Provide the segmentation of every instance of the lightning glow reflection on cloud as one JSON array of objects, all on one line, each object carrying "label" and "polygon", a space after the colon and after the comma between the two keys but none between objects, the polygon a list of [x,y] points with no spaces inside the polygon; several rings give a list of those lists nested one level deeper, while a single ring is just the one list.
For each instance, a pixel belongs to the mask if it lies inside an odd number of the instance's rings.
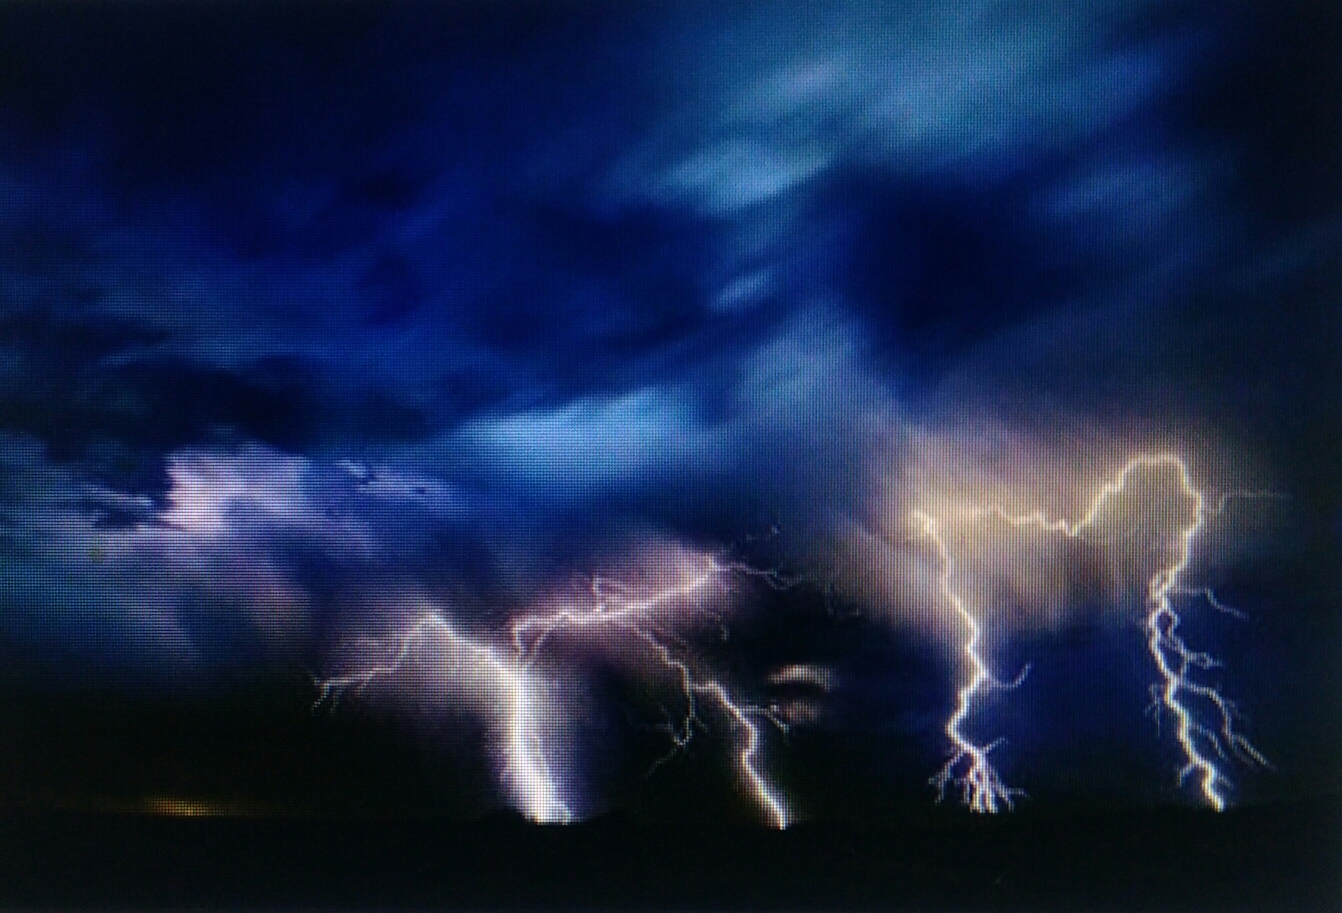
[{"label": "lightning glow reflection on cloud", "polygon": [[[1267,765],[1267,760],[1238,729],[1239,710],[1218,688],[1199,679],[1197,673],[1221,666],[1212,655],[1191,648],[1180,633],[1180,599],[1198,598],[1218,611],[1235,613],[1208,588],[1191,586],[1184,581],[1199,539],[1211,518],[1222,513],[1230,500],[1265,493],[1232,491],[1213,501],[1194,484],[1187,461],[1174,453],[1140,453],[1127,460],[1111,478],[1098,485],[1085,511],[1076,521],[1050,517],[1041,509],[1016,514],[999,504],[973,505],[957,514],[963,536],[980,539],[994,534],[983,524],[993,522],[1012,528],[1131,549],[1145,537],[1155,540],[1157,558],[1144,583],[1144,629],[1147,648],[1158,673],[1151,711],[1158,721],[1163,712],[1174,717],[1176,737],[1184,758],[1179,782],[1195,779],[1204,802],[1219,811],[1225,809],[1230,782],[1221,763],[1233,757],[1252,765]],[[981,623],[954,585],[955,559],[943,533],[943,519],[919,509],[911,515],[921,534],[935,543],[940,564],[940,596],[953,607],[966,631],[963,650],[971,674],[959,689],[956,707],[945,727],[956,753],[933,781],[943,793],[949,782],[961,784],[965,803],[974,811],[996,812],[1020,792],[1005,786],[986,757],[1001,740],[982,746],[965,737],[963,727],[979,695],[989,687],[1015,687],[1022,679],[1003,684],[993,677],[980,654]],[[1174,497],[1145,504],[1134,491],[1143,485],[1152,487],[1173,482]],[[1136,505],[1118,503],[1126,496]],[[956,773],[963,761],[965,773]],[[1120,527],[1111,534],[1106,527]]]}]

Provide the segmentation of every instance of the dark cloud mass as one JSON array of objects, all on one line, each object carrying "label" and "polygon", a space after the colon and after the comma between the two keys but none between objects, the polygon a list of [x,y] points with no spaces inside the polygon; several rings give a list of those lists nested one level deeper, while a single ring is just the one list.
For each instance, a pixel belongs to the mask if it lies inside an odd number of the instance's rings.
[{"label": "dark cloud mass", "polygon": [[[1212,510],[1178,589],[1189,646],[1226,660],[1216,684],[1240,703],[1243,728],[1272,766],[1224,760],[1238,803],[1339,795],[1338,560],[1342,547],[1341,326],[1342,20],[1324,4],[930,2],[785,4],[532,3],[0,4],[0,602],[0,685],[18,702],[113,687],[144,695],[274,680],[275,707],[351,692],[291,734],[297,758],[344,725],[435,758],[445,784],[417,794],[455,812],[505,804],[546,820],[619,808],[758,821],[775,786],[801,817],[879,816],[936,798],[925,782],[944,760],[965,654],[947,587],[978,605],[989,665],[1017,688],[997,690],[965,723],[984,744],[1006,735],[997,766],[1039,801],[1200,802],[1167,719],[1159,731],[1142,712],[1155,676],[1142,614],[1198,509],[1168,464],[1157,464],[1073,537],[1005,521],[1008,512],[1080,519],[1099,486],[1138,452],[1179,454]],[[190,750],[172,762],[147,743],[165,785],[102,784],[7,754],[0,800],[180,789]],[[603,612],[651,613],[607,636],[536,614],[589,600]],[[439,655],[378,673],[419,611],[441,622],[404,649]],[[665,755],[687,696],[703,711],[694,747]],[[516,733],[527,699],[544,708],[548,757]],[[3,716],[3,742],[61,739]],[[279,801],[242,761],[231,788]],[[706,617],[695,588],[716,572],[727,576]],[[758,760],[741,749],[745,722],[762,727]],[[372,775],[357,794],[396,804]],[[679,587],[665,617],[656,587]]]}]

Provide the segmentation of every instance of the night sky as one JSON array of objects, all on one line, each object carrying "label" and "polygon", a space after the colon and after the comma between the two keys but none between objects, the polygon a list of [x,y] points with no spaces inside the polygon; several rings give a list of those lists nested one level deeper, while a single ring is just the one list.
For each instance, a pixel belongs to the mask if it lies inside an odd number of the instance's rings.
[{"label": "night sky", "polygon": [[[1020,815],[1061,808],[1208,808],[1170,708],[1148,713],[1159,676],[1149,614],[1166,597],[1195,682],[1236,703],[1232,745],[1211,702],[1183,690],[1228,809],[1336,801],[1342,794],[1342,310],[1342,13],[1323,3],[642,3],[482,1],[441,3],[0,3],[0,807],[102,814],[580,819],[763,825],[811,821],[895,825],[909,815],[956,814],[962,789],[928,782],[955,753],[948,725],[972,673],[964,605],[988,676],[958,731],[989,755]],[[1178,579],[1151,593],[1192,536]]]}]

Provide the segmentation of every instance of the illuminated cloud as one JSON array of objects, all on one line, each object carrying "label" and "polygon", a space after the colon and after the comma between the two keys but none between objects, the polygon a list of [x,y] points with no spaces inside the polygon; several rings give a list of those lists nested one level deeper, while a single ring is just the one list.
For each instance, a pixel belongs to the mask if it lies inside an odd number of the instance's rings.
[{"label": "illuminated cloud", "polygon": [[[438,480],[412,473],[334,466],[258,446],[221,450],[180,450],[165,459],[166,489],[154,497],[86,481],[45,463],[43,446],[31,439],[11,438],[2,449],[10,476],[24,492],[5,555],[0,558],[10,605],[6,627],[32,640],[72,640],[99,661],[164,662],[182,669],[245,661],[252,651],[293,656],[304,650],[312,634],[312,566],[327,568],[326,584],[387,561],[390,554],[411,563],[439,522],[451,525],[460,515],[461,499]],[[416,537],[404,533],[417,519],[429,526]]]},{"label": "illuminated cloud", "polygon": [[[138,496],[82,485],[68,474],[43,466],[39,444],[9,441],[9,457],[26,450],[31,460],[25,467],[11,463],[31,487],[23,505],[21,537],[0,561],[6,585],[7,629],[29,641],[67,643],[96,664],[108,662],[186,670],[201,663],[230,662],[218,652],[252,636],[261,640],[252,647],[286,653],[308,633],[308,594],[269,554],[260,513],[294,522],[303,514],[292,486],[294,465],[262,461],[268,471],[258,472],[256,453],[232,465],[226,457],[187,455],[169,471],[173,479],[162,511]],[[136,522],[109,526],[99,522],[110,508],[122,517],[130,510]]]},{"label": "illuminated cloud", "polygon": [[[1172,452],[1138,452],[1104,476],[1081,486],[1082,506],[1069,518],[1039,507],[1022,507],[1019,493],[994,489],[990,472],[979,494],[950,483],[950,490],[922,489],[910,493],[909,533],[894,542],[864,537],[869,548],[901,553],[883,566],[902,569],[919,559],[908,552],[930,542],[931,574],[894,573],[890,588],[904,587],[898,620],[922,628],[923,634],[956,644],[960,656],[957,701],[944,729],[953,751],[934,781],[941,795],[954,783],[971,811],[992,813],[1011,806],[1021,791],[1005,785],[988,756],[1002,741],[978,739],[965,731],[971,721],[982,727],[981,706],[989,692],[1011,690],[1023,682],[1028,666],[1009,680],[993,672],[993,659],[1013,638],[1043,626],[1100,625],[1100,613],[1116,613],[1143,629],[1155,671],[1152,712],[1172,716],[1184,762],[1178,781],[1196,780],[1202,798],[1216,810],[1224,809],[1229,781],[1223,766],[1233,757],[1255,766],[1267,761],[1239,730],[1239,712],[1217,684],[1204,681],[1205,672],[1220,665],[1211,655],[1190,647],[1179,630],[1187,604],[1203,611],[1229,612],[1210,587],[1189,580],[1194,573],[1206,574],[1218,556],[1205,554],[1201,536],[1206,527],[1221,523],[1230,504],[1269,496],[1262,492],[1230,490],[1214,497],[1195,484],[1187,461]],[[1055,470],[1032,480],[1047,491],[1065,491],[1063,474]]]}]

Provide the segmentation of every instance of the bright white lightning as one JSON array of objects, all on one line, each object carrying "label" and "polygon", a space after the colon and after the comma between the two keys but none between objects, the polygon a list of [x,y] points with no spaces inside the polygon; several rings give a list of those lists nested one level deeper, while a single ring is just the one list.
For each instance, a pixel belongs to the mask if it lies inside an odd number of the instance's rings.
[{"label": "bright white lightning", "polygon": [[567,635],[605,642],[613,638],[631,638],[643,645],[657,668],[674,679],[684,700],[682,712],[668,711],[667,732],[674,746],[668,758],[688,746],[696,729],[707,728],[702,712],[710,706],[729,721],[735,735],[733,756],[739,780],[770,825],[781,829],[789,823],[785,800],[762,770],[760,724],[766,721],[784,729],[786,724],[771,710],[738,701],[721,681],[696,669],[684,656],[689,652],[676,631],[717,617],[712,607],[735,572],[760,577],[777,587],[794,583],[776,575],[698,555],[675,552],[658,562],[662,581],[638,585],[594,577],[588,594],[564,599],[552,610],[536,609],[515,617],[508,626],[508,648],[498,649],[465,638],[437,613],[426,612],[396,640],[389,659],[354,673],[320,681],[317,705],[335,703],[347,690],[360,691],[378,679],[400,673],[421,654],[435,658],[437,671],[456,681],[484,680],[503,695],[498,704],[506,735],[500,750],[514,803],[533,821],[568,822],[574,815],[562,799],[547,757],[540,724],[551,715],[539,703],[540,688],[531,671],[556,637]]},{"label": "bright white lightning", "polygon": [[696,728],[705,726],[699,711],[702,703],[710,703],[729,719],[736,734],[734,756],[738,777],[771,826],[782,830],[789,822],[785,800],[760,769],[760,721],[768,721],[783,730],[785,724],[768,709],[737,701],[719,680],[698,672],[673,649],[681,644],[665,617],[687,602],[698,607],[737,568],[707,557],[692,565],[679,567],[680,577],[661,586],[634,588],[596,578],[592,582],[590,599],[566,601],[560,608],[541,614],[521,616],[512,623],[511,632],[517,654],[529,662],[559,632],[598,638],[621,635],[633,638],[645,645],[660,667],[677,679],[685,709],[666,729],[673,743],[672,754],[687,747]]},{"label": "bright white lightning", "polygon": [[[424,613],[402,634],[391,658],[356,673],[320,681],[316,705],[333,704],[347,691],[361,691],[380,678],[397,675],[419,654],[435,657],[443,669],[456,679],[484,682],[501,697],[496,704],[505,731],[500,748],[504,764],[504,777],[517,808],[537,823],[567,823],[574,817],[562,798],[546,756],[540,727],[546,714],[538,699],[540,688],[528,669],[511,658],[463,636],[438,614]],[[431,640],[436,646],[425,646]]]},{"label": "bright white lightning", "polygon": [[953,583],[954,563],[937,520],[924,511],[913,511],[912,518],[919,525],[921,533],[933,543],[939,558],[938,582],[942,597],[953,607],[966,632],[961,651],[970,673],[958,690],[956,708],[948,719],[944,730],[953,745],[953,754],[931,781],[937,787],[939,799],[943,798],[948,787],[953,783],[960,787],[964,804],[976,813],[996,813],[1004,807],[1011,808],[1015,797],[1023,795],[1023,791],[1006,786],[987,756],[1002,743],[1001,738],[982,746],[965,735],[963,727],[977,700],[986,689],[1015,687],[1022,682],[1028,666],[1014,682],[1002,682],[993,676],[979,651],[982,632],[978,620],[955,589]]},{"label": "bright white lightning", "polygon": [[1098,488],[1085,513],[1077,520],[1049,519],[1042,510],[1015,515],[996,505],[974,514],[979,517],[989,516],[1016,528],[1033,528],[1076,540],[1095,527],[1106,506],[1127,489],[1130,479],[1140,470],[1169,470],[1176,475],[1181,496],[1189,502],[1190,520],[1179,529],[1171,557],[1147,579],[1145,599],[1146,611],[1144,626],[1148,650],[1156,666],[1160,680],[1153,688],[1153,709],[1158,721],[1162,709],[1172,715],[1185,763],[1180,772],[1180,783],[1195,778],[1205,801],[1217,811],[1225,809],[1228,780],[1217,763],[1233,756],[1247,763],[1267,765],[1267,761],[1237,728],[1238,711],[1233,703],[1222,696],[1217,688],[1195,680],[1196,670],[1210,670],[1220,665],[1211,655],[1190,648],[1178,631],[1181,620],[1175,601],[1177,597],[1199,597],[1215,609],[1237,615],[1207,588],[1192,588],[1183,583],[1198,538],[1210,518],[1221,513],[1231,498],[1259,496],[1251,492],[1230,492],[1209,505],[1207,496],[1194,484],[1186,461],[1172,453],[1143,454],[1130,458],[1113,477]]}]

